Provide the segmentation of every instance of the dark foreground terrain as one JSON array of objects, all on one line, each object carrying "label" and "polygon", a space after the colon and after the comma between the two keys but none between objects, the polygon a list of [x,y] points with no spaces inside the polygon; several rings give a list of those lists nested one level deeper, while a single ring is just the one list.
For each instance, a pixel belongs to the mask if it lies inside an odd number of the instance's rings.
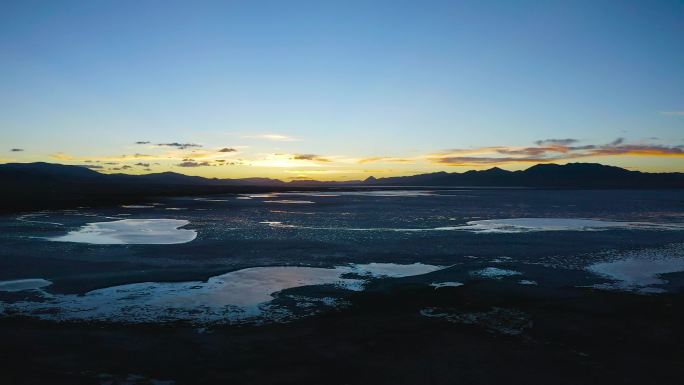
[{"label": "dark foreground terrain", "polygon": [[[577,288],[549,289],[511,284],[495,280],[472,281],[464,286],[435,289],[411,284],[384,287],[379,284],[364,292],[352,294],[348,308],[283,324],[198,328],[186,325],[149,326],[67,323],[50,323],[26,319],[7,318],[0,321],[1,384],[419,384],[680,384],[684,375],[684,297],[681,293],[652,296]],[[450,317],[424,317],[420,311],[427,308]]]},{"label": "dark foreground terrain", "polygon": [[[54,210],[0,216],[0,385],[69,384],[123,385],[284,384],[659,384],[682,384],[684,374],[684,199],[680,190],[543,190],[461,189],[292,192],[165,198],[130,205]],[[362,283],[356,289],[339,283],[351,277]],[[249,303],[250,293],[264,289],[266,296]]]}]

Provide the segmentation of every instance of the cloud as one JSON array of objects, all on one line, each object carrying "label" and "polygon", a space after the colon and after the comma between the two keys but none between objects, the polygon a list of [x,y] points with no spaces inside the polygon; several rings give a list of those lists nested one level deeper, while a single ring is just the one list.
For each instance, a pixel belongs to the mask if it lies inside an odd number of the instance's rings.
[{"label": "cloud", "polygon": [[297,160],[306,160],[322,162],[331,162],[331,160],[321,156],[313,154],[294,154],[292,158],[292,159]]},{"label": "cloud", "polygon": [[13,148],[9,151],[14,152],[23,152],[24,150],[25,149],[17,148]]},{"label": "cloud", "polygon": [[261,135],[244,136],[245,138],[258,139],[262,139],[274,141],[280,141],[287,142],[298,141],[300,140],[286,135],[276,134],[259,134]]},{"label": "cloud", "polygon": [[621,144],[624,143],[624,138],[620,137],[619,137],[609,144],[611,146],[616,146]]},{"label": "cloud", "polygon": [[157,146],[168,147],[174,147],[180,149],[194,148],[198,148],[202,147],[201,145],[192,143],[183,143],[173,142],[171,143],[161,143],[157,144]]},{"label": "cloud", "polygon": [[234,148],[230,148],[226,147],[219,150],[218,152],[223,153],[237,152],[238,151]]},{"label": "cloud", "polygon": [[135,166],[148,167],[150,166],[150,163],[146,163],[140,162],[138,163],[136,163]]},{"label": "cloud", "polygon": [[95,165],[89,164],[87,165],[79,165],[77,166],[82,167],[90,169],[103,169],[104,167],[100,165]]},{"label": "cloud", "polygon": [[663,111],[659,113],[663,115],[676,116],[684,116],[684,111]]},{"label": "cloud", "polygon": [[645,145],[629,145],[612,146],[605,146],[592,151],[592,156],[611,155],[621,155],[644,156],[680,156],[684,157],[684,146]]},{"label": "cloud", "polygon": [[580,140],[575,139],[567,138],[565,139],[549,139],[539,140],[534,143],[538,145],[538,146],[551,145],[567,146],[575,143],[579,141]]},{"label": "cloud", "polygon": [[497,149],[496,152],[497,153],[505,155],[514,155],[533,156],[537,156],[542,155],[549,152],[564,153],[569,152],[568,147],[562,146],[555,146],[551,147],[530,147],[515,149]]},{"label": "cloud", "polygon": [[120,168],[123,169],[130,169],[133,167],[129,165],[124,165]]},{"label": "cloud", "polygon": [[405,163],[410,162],[415,160],[413,159],[400,158],[390,157],[385,157],[378,156],[374,157],[368,157],[357,160],[357,163],[362,164],[367,163],[386,162]]},{"label": "cloud", "polygon": [[113,162],[130,161],[146,159],[165,159],[169,156],[151,155],[138,153],[126,155],[126,154],[115,156],[107,156],[97,157],[90,156],[86,157],[78,156],[74,156],[61,152],[50,154],[50,158],[60,161],[67,162],[76,162],[74,161],[85,162],[86,160],[90,160],[94,162]]},{"label": "cloud", "polygon": [[135,144],[140,145],[148,144],[151,142],[149,141],[138,141],[136,142],[135,143]]},{"label": "cloud", "polygon": [[453,157],[440,157],[432,159],[434,163],[444,164],[452,166],[470,166],[494,164],[513,163],[521,162],[522,163],[543,163],[552,161],[551,159],[538,157],[460,157],[457,156]]},{"label": "cloud", "polygon": [[190,168],[195,167],[210,166],[212,165],[208,162],[204,161],[204,162],[185,161],[178,164],[176,165],[179,167],[183,167]]},{"label": "cloud", "polygon": [[[609,143],[601,145],[590,145],[573,146],[560,144],[563,140],[553,140],[554,145],[548,145],[550,140],[546,141],[537,141],[538,147],[485,147],[477,149],[471,149],[461,150],[457,149],[435,154],[428,155],[427,159],[434,163],[456,166],[471,166],[516,163],[545,163],[591,157],[614,156],[639,156],[684,157],[684,146],[671,146],[652,144],[626,144],[624,138],[617,138]],[[568,141],[568,144],[576,143]]]}]

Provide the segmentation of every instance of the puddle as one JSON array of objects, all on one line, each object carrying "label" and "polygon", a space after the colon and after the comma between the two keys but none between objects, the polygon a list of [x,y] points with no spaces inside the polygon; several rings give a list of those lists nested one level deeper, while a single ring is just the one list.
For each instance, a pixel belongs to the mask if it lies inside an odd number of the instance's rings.
[{"label": "puddle", "polygon": [[44,279],[21,279],[17,280],[12,280],[0,281],[0,291],[8,292],[12,292],[28,290],[43,288],[52,284],[53,283],[49,281]]},{"label": "puddle", "polygon": [[342,289],[360,291],[369,279],[379,277],[401,277],[424,274],[438,270],[445,267],[421,264],[399,265],[385,263],[372,263],[360,265],[339,266],[334,268],[298,267],[292,266],[246,268],[213,277],[206,281],[174,282],[150,282],[129,284],[94,290],[81,295],[62,295],[43,292],[43,302],[26,301],[3,305],[10,312],[54,320],[96,320],[132,323],[182,321],[198,323],[237,322],[258,318],[277,319],[287,317],[289,311],[271,307],[271,302],[279,291],[291,288],[314,285],[333,285]]},{"label": "puddle", "polygon": [[520,275],[523,274],[517,271],[504,269],[493,267],[488,267],[483,269],[471,272],[470,274],[474,276],[485,278],[499,279],[503,277]]},{"label": "puddle", "polygon": [[83,243],[92,244],[172,244],[186,243],[196,239],[197,231],[178,228],[189,224],[187,220],[165,219],[125,219],[116,221],[88,223],[79,230],[72,231],[63,236],[48,238],[50,241]]},{"label": "puddle", "polygon": [[430,284],[430,286],[435,288],[436,289],[447,287],[456,287],[463,286],[463,283],[457,282],[434,282]]},{"label": "puddle", "polygon": [[497,219],[470,221],[461,226],[454,226],[437,228],[437,230],[464,230],[479,233],[514,233],[548,231],[596,231],[612,229],[668,230],[684,230],[684,225],[680,224],[661,224],[645,222],[630,222],[608,221],[592,219],[564,218],[510,218],[508,219]]},{"label": "puddle", "polygon": [[662,256],[631,256],[624,259],[617,260],[610,262],[605,262],[597,263],[587,266],[586,270],[605,278],[615,281],[614,283],[609,283],[593,285],[592,287],[601,289],[633,291],[644,293],[661,293],[667,290],[654,286],[665,284],[669,282],[661,277],[662,274],[679,272],[684,271],[684,258],[680,257]]}]

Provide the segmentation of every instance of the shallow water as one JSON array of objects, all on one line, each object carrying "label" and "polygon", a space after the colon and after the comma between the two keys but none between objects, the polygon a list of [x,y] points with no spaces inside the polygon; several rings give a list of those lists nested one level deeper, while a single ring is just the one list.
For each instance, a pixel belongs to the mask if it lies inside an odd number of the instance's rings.
[{"label": "shallow water", "polygon": [[189,224],[187,220],[167,219],[127,219],[114,221],[89,223],[78,230],[72,231],[65,235],[51,238],[48,240],[60,242],[72,242],[94,244],[171,244],[186,243],[195,239],[197,235],[196,230],[178,229]]},{"label": "shallow water", "polygon": [[662,274],[680,272],[684,271],[684,257],[681,256],[677,257],[659,256],[649,258],[645,256],[640,257],[626,256],[626,258],[608,262],[604,262],[593,264],[587,267],[588,271],[615,281],[614,283],[598,284],[593,287],[599,288],[623,290],[632,290],[644,292],[662,292],[666,290],[656,286],[666,284],[668,281],[661,277]]},{"label": "shallow water", "polygon": [[21,279],[19,280],[14,280],[0,281],[0,291],[12,292],[37,289],[42,288],[48,286],[53,283],[49,281],[44,279]]},{"label": "shallow water", "polygon": [[[238,270],[210,278],[205,282],[148,282],[109,287],[88,292],[83,295],[57,295],[40,291],[43,301],[19,301],[6,306],[4,311],[54,320],[86,320],[117,321],[130,323],[147,322],[165,322],[183,320],[195,323],[236,322],[262,317],[271,318],[286,318],[288,314],[285,309],[270,314],[269,303],[277,292],[292,288],[314,285],[333,285],[342,289],[360,291],[370,277],[402,277],[424,274],[439,270],[444,267],[416,263],[411,265],[377,264],[341,266],[333,268],[298,267],[293,266],[257,267]],[[42,280],[24,280],[33,282],[23,283],[19,281],[0,283],[0,290],[14,291],[40,288],[36,281],[49,282]]]},{"label": "shallow water", "polygon": [[684,288],[684,274],[678,261],[684,258],[684,202],[679,191],[570,191],[455,189],[414,190],[346,191],[322,191],[173,198],[121,207],[48,211],[0,217],[0,280],[41,279],[54,283],[44,287],[19,286],[32,301],[19,302],[16,292],[0,291],[0,309],[18,309],[29,314],[52,314],[87,319],[135,320],[149,322],[179,319],[188,321],[261,318],[282,319],[292,315],[312,314],[341,302],[351,289],[373,287],[374,283],[452,286],[453,291],[480,280],[496,280],[501,284],[530,285],[529,290],[553,287],[585,287],[632,292],[636,294],[677,291]]}]

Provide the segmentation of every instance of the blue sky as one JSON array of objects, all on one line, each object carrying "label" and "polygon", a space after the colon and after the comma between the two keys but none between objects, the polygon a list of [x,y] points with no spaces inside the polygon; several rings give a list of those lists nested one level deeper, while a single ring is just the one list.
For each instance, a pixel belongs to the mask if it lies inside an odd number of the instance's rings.
[{"label": "blue sky", "polygon": [[[177,171],[197,175],[340,179],[491,167],[524,168],[535,162],[593,161],[653,171],[684,169],[684,2],[675,1],[250,1],[4,1],[0,19],[0,126],[1,162],[39,160],[88,165],[106,172]],[[573,139],[560,148],[540,150],[536,140]],[[202,147],[163,146],[168,143],[196,144]],[[579,149],[580,145],[600,147],[601,151]]]}]

